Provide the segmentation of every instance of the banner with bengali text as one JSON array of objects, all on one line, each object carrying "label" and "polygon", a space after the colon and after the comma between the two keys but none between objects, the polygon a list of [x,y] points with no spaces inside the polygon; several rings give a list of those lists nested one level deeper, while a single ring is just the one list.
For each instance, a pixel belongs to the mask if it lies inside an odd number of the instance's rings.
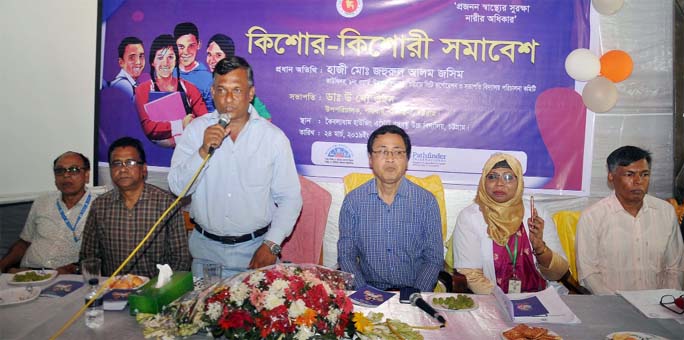
[{"label": "banner with bengali text", "polygon": [[[201,69],[207,66],[207,41],[219,32],[233,39],[236,55],[246,58],[254,70],[256,95],[265,105],[274,124],[281,128],[290,139],[299,173],[314,178],[340,178],[351,172],[369,172],[366,143],[372,131],[383,124],[395,124],[407,130],[413,145],[408,172],[418,176],[438,174],[446,185],[476,186],[485,160],[494,152],[509,152],[522,162],[526,186],[542,192],[587,195],[589,170],[585,163],[593,133],[591,119],[563,66],[567,55],[576,48],[588,48],[590,39],[590,0],[549,1],[545,0],[433,1],[308,0],[192,1],[103,0],[101,5],[100,92],[98,112],[98,162],[107,164],[107,147],[116,138],[127,135],[143,140],[150,166],[168,168],[174,144],[152,139],[141,123],[144,117],[134,98],[113,86],[122,68],[118,46],[125,37],[138,37],[144,48],[144,65],[137,84],[150,80],[150,48],[156,36],[174,33],[174,27],[181,22],[195,23],[199,37],[195,58]],[[174,122],[161,124],[177,137],[179,124]],[[209,85],[196,81],[198,92],[207,94]]]}]

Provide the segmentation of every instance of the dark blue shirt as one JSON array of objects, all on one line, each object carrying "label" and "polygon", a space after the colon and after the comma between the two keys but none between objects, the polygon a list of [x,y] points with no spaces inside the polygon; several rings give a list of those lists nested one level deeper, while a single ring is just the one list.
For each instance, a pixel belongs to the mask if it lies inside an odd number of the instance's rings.
[{"label": "dark blue shirt", "polygon": [[438,274],[444,264],[440,214],[439,207],[435,198],[430,192],[403,178],[392,204],[388,205],[379,197],[375,178],[352,191],[345,197],[340,213],[339,225],[338,260],[341,269],[354,274],[354,288],[358,289],[367,284],[381,289],[410,286],[425,291],[432,291],[437,281]]}]

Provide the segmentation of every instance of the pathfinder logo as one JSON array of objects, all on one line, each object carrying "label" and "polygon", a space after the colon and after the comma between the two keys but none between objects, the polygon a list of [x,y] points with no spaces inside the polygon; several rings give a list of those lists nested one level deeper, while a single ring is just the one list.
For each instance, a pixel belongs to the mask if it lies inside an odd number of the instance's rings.
[{"label": "pathfinder logo", "polygon": [[344,17],[348,18],[352,18],[358,15],[362,11],[363,5],[363,0],[338,0],[336,5],[338,13]]},{"label": "pathfinder logo", "polygon": [[411,156],[411,160],[414,165],[426,167],[437,167],[445,165],[447,161],[447,155],[442,153],[436,152],[413,152]]},{"label": "pathfinder logo", "polygon": [[343,145],[334,145],[326,151],[325,161],[327,164],[344,165],[350,165],[354,163],[353,155],[351,151],[347,146]]}]

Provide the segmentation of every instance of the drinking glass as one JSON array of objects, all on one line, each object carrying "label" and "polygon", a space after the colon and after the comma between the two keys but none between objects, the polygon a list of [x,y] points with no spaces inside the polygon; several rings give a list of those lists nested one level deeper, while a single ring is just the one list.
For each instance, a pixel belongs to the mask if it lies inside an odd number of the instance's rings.
[{"label": "drinking glass", "polygon": [[220,281],[222,277],[222,265],[217,263],[205,263],[202,265],[203,271],[203,278],[205,285],[209,286],[214,284]]},{"label": "drinking glass", "polygon": [[81,270],[83,277],[85,283],[87,284],[91,278],[95,278],[100,279],[101,271],[101,259],[97,258],[90,258],[84,259],[81,263]]}]

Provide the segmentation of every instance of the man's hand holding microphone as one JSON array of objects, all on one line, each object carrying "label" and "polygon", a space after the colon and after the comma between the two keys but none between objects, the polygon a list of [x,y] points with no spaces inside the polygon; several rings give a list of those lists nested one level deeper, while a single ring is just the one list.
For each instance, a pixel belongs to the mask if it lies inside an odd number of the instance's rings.
[{"label": "man's hand holding microphone", "polygon": [[220,114],[218,123],[207,128],[204,133],[203,143],[199,150],[200,155],[202,158],[206,158],[206,156],[213,153],[222,143],[225,138],[230,135],[231,130],[228,126],[230,123],[230,116],[227,114]]}]

